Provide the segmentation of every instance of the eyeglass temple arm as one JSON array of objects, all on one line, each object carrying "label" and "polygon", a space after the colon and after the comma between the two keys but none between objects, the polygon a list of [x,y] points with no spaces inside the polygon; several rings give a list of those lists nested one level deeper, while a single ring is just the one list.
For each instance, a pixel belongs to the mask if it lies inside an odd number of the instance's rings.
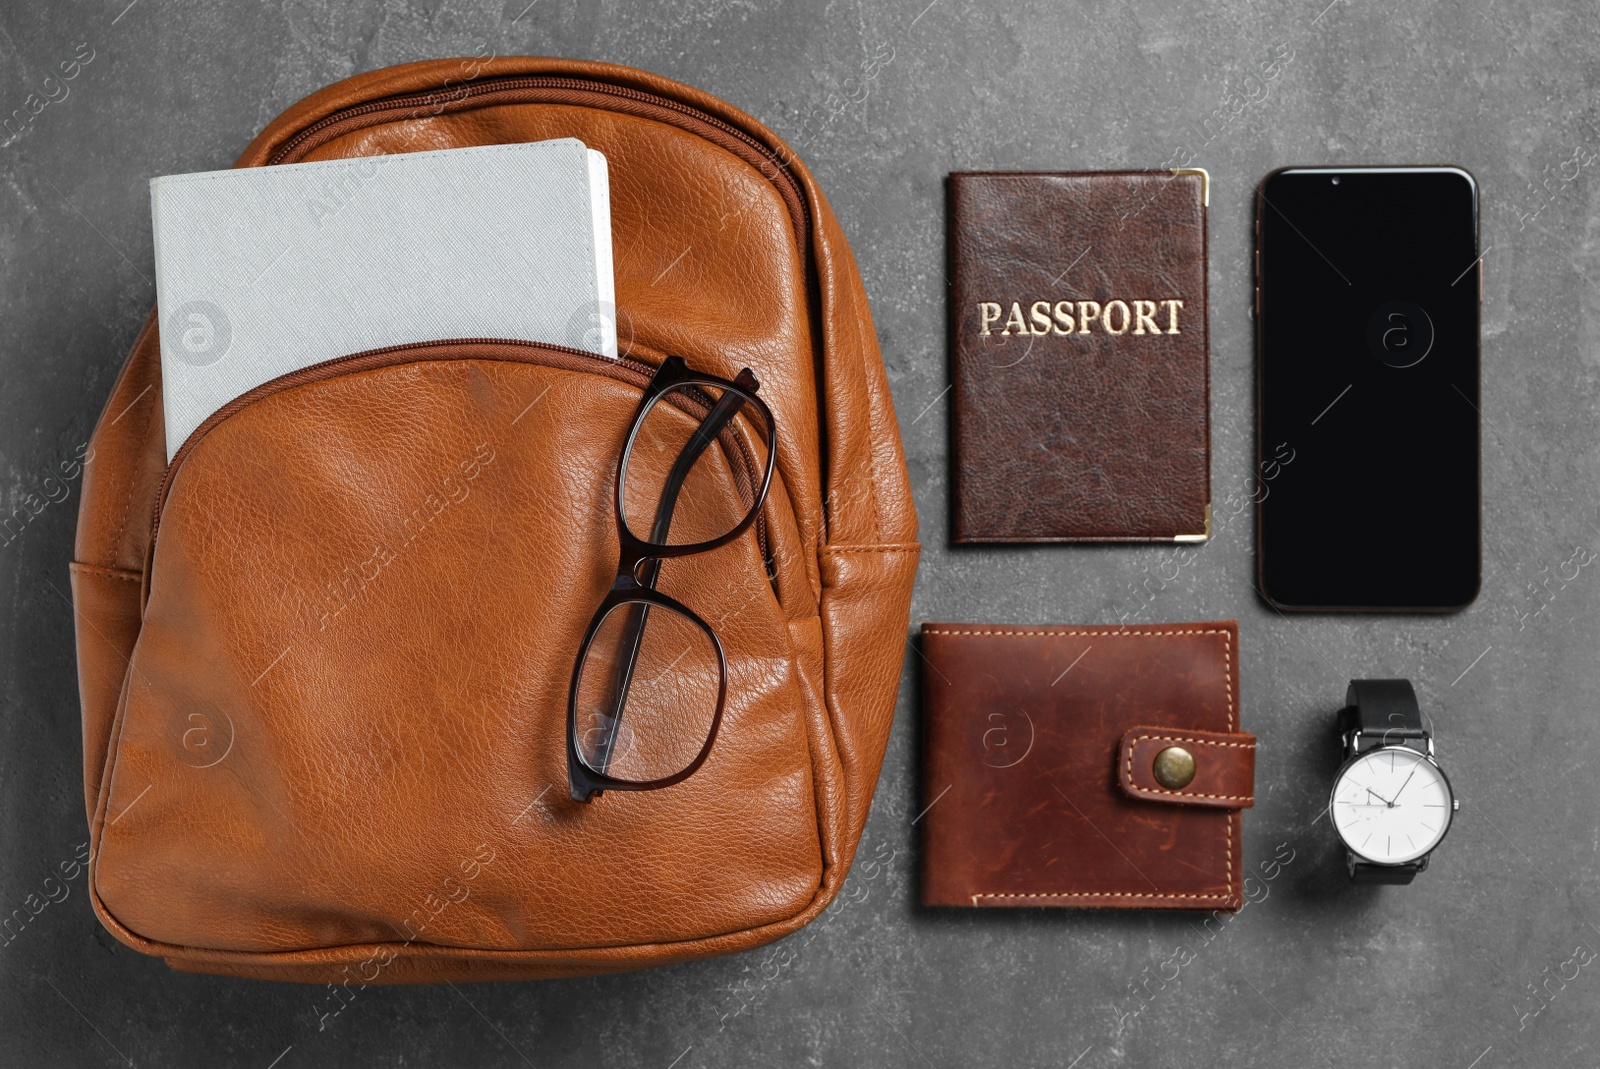
[{"label": "eyeglass temple arm", "polygon": [[[728,391],[701,422],[680,452],[664,484],[649,542],[661,546],[666,543],[679,492],[693,466],[704,452],[733,418],[744,404],[743,395]],[[652,587],[655,574],[659,571],[660,560],[654,559],[647,563]]]},{"label": "eyeglass temple arm", "polygon": [[[656,545],[665,544],[679,493],[693,465],[744,405],[744,396],[728,390],[701,422],[680,452],[665,481],[649,541]],[[601,741],[591,767],[602,774],[606,772],[620,729],[622,715],[636,667],[649,610],[649,605],[635,603],[629,606],[629,615],[621,641],[622,652],[613,688],[614,703],[611,728]],[[636,577],[640,584],[654,589],[662,562],[658,557],[645,561],[637,570]],[[741,385],[748,373],[740,375]]]}]

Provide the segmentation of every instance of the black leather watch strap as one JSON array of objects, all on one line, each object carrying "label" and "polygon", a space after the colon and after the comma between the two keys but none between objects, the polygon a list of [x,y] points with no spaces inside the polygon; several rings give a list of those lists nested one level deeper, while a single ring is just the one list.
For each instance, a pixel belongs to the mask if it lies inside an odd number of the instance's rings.
[{"label": "black leather watch strap", "polygon": [[1356,861],[1352,859],[1349,866],[1351,882],[1357,885],[1403,885],[1411,883],[1417,874],[1423,870],[1424,866],[1422,862],[1418,861],[1397,865],[1385,865]]},{"label": "black leather watch strap", "polygon": [[1346,706],[1339,714],[1339,729],[1342,736],[1359,729],[1366,745],[1403,745],[1405,740],[1428,739],[1431,733],[1426,728],[1411,682],[1404,679],[1352,680],[1348,686]]}]

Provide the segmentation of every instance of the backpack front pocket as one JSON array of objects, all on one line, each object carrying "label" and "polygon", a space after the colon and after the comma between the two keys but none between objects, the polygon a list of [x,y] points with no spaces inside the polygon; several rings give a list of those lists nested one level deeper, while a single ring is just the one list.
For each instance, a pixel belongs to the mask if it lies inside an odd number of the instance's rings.
[{"label": "backpack front pocket", "polygon": [[[568,796],[565,756],[566,700],[579,638],[612,579],[618,551],[611,496],[621,444],[650,368],[549,347],[500,342],[451,342],[365,354],[313,368],[252,392],[205,424],[176,455],[161,496],[142,628],[129,668],[96,818],[95,888],[104,910],[135,937],[170,946],[265,952],[393,943],[508,950],[566,949],[671,942],[743,930],[794,916],[823,882],[818,821],[796,661],[754,529],[726,547],[664,564],[659,587],[713,624],[727,653],[729,694],[712,755],[694,776],[671,788],[575,803]],[[793,518],[768,505],[762,522],[793,526]],[[724,464],[731,494],[739,474]]]}]

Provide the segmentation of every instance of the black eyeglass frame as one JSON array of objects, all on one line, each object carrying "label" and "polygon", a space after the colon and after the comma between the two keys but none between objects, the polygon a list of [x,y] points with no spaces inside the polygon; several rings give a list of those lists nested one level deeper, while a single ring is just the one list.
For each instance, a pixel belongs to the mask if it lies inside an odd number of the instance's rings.
[{"label": "black eyeglass frame", "polygon": [[[579,646],[569,688],[566,749],[571,798],[586,803],[606,790],[644,791],[665,788],[681,782],[699,769],[711,752],[723,717],[727,688],[726,654],[714,629],[689,607],[654,588],[663,561],[703,553],[728,545],[751,528],[761,513],[775,468],[777,449],[776,421],[769,407],[756,394],[760,383],[747,367],[732,381],[693,370],[680,356],[667,357],[646,387],[634,415],[618,463],[613,500],[621,556],[612,586],[592,617]],[[694,624],[707,636],[717,656],[719,677],[716,707],[704,745],[689,765],[671,775],[648,781],[620,780],[588,765],[577,746],[577,705],[581,680],[590,647],[611,612],[629,603],[643,606],[624,641],[630,648],[616,711],[616,724],[606,750],[608,756],[618,733],[649,609],[652,605],[676,613]],[[738,524],[717,539],[679,545],[641,539],[629,528],[624,498],[628,466],[638,436],[649,413],[671,390],[696,386],[721,391],[720,400],[706,398],[708,410],[696,432],[683,449],[664,490],[652,538],[665,539],[681,481],[706,447],[719,438],[743,406],[750,405],[766,425],[767,449],[765,468],[748,512]]]}]

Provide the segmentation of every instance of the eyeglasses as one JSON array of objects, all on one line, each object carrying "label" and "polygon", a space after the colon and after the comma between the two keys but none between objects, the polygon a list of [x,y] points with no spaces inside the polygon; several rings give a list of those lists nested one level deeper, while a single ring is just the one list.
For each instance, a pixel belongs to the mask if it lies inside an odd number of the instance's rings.
[{"label": "eyeglasses", "polygon": [[727,661],[717,633],[689,607],[656,589],[663,561],[704,553],[732,542],[755,524],[774,471],[777,426],[770,410],[756,394],[760,384],[747,367],[732,382],[692,370],[681,358],[669,356],[646,387],[623,446],[613,493],[621,556],[613,584],[588,625],[577,656],[569,691],[566,758],[572,799],[586,803],[605,790],[652,790],[677,784],[696,772],[709,755],[722,719],[727,687]]}]

